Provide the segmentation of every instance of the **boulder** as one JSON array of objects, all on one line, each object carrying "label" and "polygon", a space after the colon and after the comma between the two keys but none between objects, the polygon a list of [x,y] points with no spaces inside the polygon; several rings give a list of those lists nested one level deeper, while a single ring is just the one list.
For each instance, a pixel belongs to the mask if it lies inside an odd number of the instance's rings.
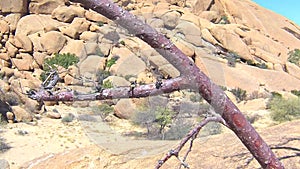
[{"label": "boulder", "polygon": [[26,70],[26,71],[34,69],[33,68],[33,61],[34,61],[32,56],[30,54],[26,53],[22,53],[17,55],[19,57],[17,58],[12,58],[12,62],[15,67],[20,71],[22,71]]},{"label": "boulder", "polygon": [[164,24],[165,28],[172,30],[173,29],[176,27],[180,18],[180,13],[179,13],[176,11],[170,11],[166,13],[160,18],[164,21]]},{"label": "boulder", "polygon": [[52,111],[47,111],[46,115],[48,118],[55,119],[60,119],[61,118],[61,114],[57,111],[55,111],[57,109],[55,109]]},{"label": "boulder", "polygon": [[58,20],[58,21],[65,22],[69,23],[72,22],[75,17],[84,17],[85,12],[83,8],[74,6],[59,6],[53,10],[52,14],[52,18],[54,18]]},{"label": "boulder", "polygon": [[118,117],[124,119],[130,119],[136,110],[136,106],[134,102],[133,103],[132,99],[122,99],[118,101],[114,108],[115,114]]},{"label": "boulder", "polygon": [[54,27],[58,28],[58,27],[66,25],[65,23],[59,22],[58,21],[51,18],[51,16],[47,15],[39,15],[34,14],[30,15],[27,15],[21,18],[18,23],[16,29],[16,35],[21,34],[29,35],[38,32],[43,31],[48,27]]},{"label": "boulder", "polygon": [[10,42],[8,40],[5,44],[5,48],[7,49],[8,56],[12,58],[14,58],[15,57],[17,52],[18,52],[18,49]]},{"label": "boulder", "polygon": [[171,64],[167,64],[165,65],[164,65],[160,67],[159,66],[159,70],[163,76],[167,78],[167,77],[171,77],[173,78],[178,77],[180,76],[180,72],[172,65]]},{"label": "boulder", "polygon": [[23,14],[28,13],[28,0],[1,0],[0,3],[0,8],[1,14],[10,13],[21,13]]},{"label": "boulder", "polygon": [[86,59],[82,61],[79,67],[81,75],[81,76],[88,77],[94,77],[99,69],[102,70],[103,70],[106,62],[106,58],[98,56],[99,55],[91,55],[86,58]]},{"label": "boulder", "polygon": [[30,39],[27,35],[23,34],[17,34],[14,38],[14,44],[16,47],[21,49],[20,52],[32,52],[33,48],[33,45]]},{"label": "boulder", "polygon": [[292,63],[288,62],[287,61],[286,66],[287,72],[291,75],[298,79],[300,79],[300,67]]},{"label": "boulder", "polygon": [[114,87],[121,87],[119,86],[123,87],[126,86],[130,86],[130,82],[125,79],[125,78],[117,76],[110,76],[103,80],[104,82],[108,80],[111,81]]},{"label": "boulder", "polygon": [[33,55],[33,57],[36,63],[40,66],[42,66],[44,64],[44,60],[48,55],[44,53],[38,52],[34,52]]},{"label": "boulder", "polygon": [[87,42],[93,42],[97,43],[98,41],[98,37],[99,37],[98,33],[95,32],[85,31],[83,32],[81,33],[83,34],[81,34],[79,39],[84,41]]},{"label": "boulder", "polygon": [[27,111],[23,108],[19,106],[12,106],[13,113],[14,113],[16,117],[16,121],[21,122],[29,122],[33,121],[33,117],[31,113]]},{"label": "boulder", "polygon": [[0,33],[4,34],[5,33],[9,33],[10,29],[9,24],[4,20],[0,20]]},{"label": "boulder", "polygon": [[0,168],[3,169],[10,169],[10,166],[8,161],[4,159],[0,159]]},{"label": "boulder", "polygon": [[67,0],[31,0],[29,4],[29,11],[30,13],[39,14],[51,14],[55,8],[56,8],[60,5],[64,5],[66,1]]},{"label": "boulder", "polygon": [[41,39],[40,40],[41,45],[45,50],[48,54],[59,53],[59,52],[64,46],[67,41],[63,34],[59,32],[54,31],[50,31],[42,35]]},{"label": "boulder", "polygon": [[65,53],[69,53],[74,54],[82,60],[86,58],[87,56],[87,54],[84,43],[82,40],[78,40],[68,39],[67,43],[62,49],[59,53],[61,54]]},{"label": "boulder", "polygon": [[59,31],[65,35],[66,35],[71,38],[74,39],[78,39],[79,35],[79,33],[75,28],[67,26],[63,26],[65,27],[61,27],[60,26]]},{"label": "boulder", "polygon": [[22,16],[22,14],[16,13],[12,13],[7,15],[6,15],[4,20],[8,23],[9,23],[9,27],[11,32],[16,30],[18,22],[21,18]]},{"label": "boulder", "polygon": [[85,43],[84,46],[86,53],[89,57],[89,55],[94,55],[103,56],[103,55],[100,51],[99,44],[94,42],[87,42],[89,43]]},{"label": "boulder", "polygon": [[89,10],[85,12],[85,18],[90,21],[97,22],[107,23],[111,22],[109,19],[102,15],[90,9]]},{"label": "boulder", "polygon": [[176,26],[175,30],[176,34],[183,36],[182,39],[186,40],[185,41],[190,43],[198,47],[201,46],[202,46],[201,35],[201,31],[199,27],[193,23],[188,21],[180,21],[178,25]]}]

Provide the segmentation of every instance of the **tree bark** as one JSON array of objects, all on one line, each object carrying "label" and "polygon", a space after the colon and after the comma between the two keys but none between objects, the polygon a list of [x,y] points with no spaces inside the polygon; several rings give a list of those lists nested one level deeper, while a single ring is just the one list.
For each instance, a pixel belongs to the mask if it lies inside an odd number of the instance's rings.
[{"label": "tree bark", "polygon": [[187,80],[190,88],[198,91],[207,102],[211,104],[215,111],[223,117],[230,129],[234,132],[253,155],[263,168],[284,168],[266,143],[260,136],[236,106],[217,85],[212,82],[204,73],[167,38],[163,34],[159,33],[154,29],[127,11],[118,6],[109,0],[72,0],[70,1],[82,3],[85,8],[94,10],[112,20],[129,31],[129,33],[134,35],[146,42],[155,49],[175,67],[180,71],[182,77]]}]

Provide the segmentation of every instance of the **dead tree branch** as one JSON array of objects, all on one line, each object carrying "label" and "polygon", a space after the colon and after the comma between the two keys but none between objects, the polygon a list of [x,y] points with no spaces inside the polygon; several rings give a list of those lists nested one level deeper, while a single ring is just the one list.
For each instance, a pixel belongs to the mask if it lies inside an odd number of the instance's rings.
[{"label": "dead tree branch", "polygon": [[163,81],[159,88],[156,84],[149,84],[145,85],[137,86],[133,88],[131,86],[125,87],[120,87],[108,89],[104,89],[98,92],[89,94],[78,94],[74,91],[63,91],[65,92],[60,91],[52,92],[48,90],[31,91],[29,95],[30,98],[39,101],[39,102],[44,101],[72,101],[95,100],[115,99],[120,98],[136,98],[152,96],[159,95],[163,93],[169,93],[171,92],[189,88],[188,80],[179,76],[178,78],[171,79]]},{"label": "dead tree branch", "polygon": [[217,113],[218,113],[224,118],[230,129],[234,131],[239,138],[253,155],[263,168],[284,168],[270,148],[246,119],[244,115],[240,111],[219,87],[215,84],[181,51],[167,38],[163,34],[159,33],[154,29],[127,11],[123,9],[109,0],[71,0],[74,2],[78,2],[83,4],[85,8],[92,9],[101,14],[114,21],[119,25],[128,30],[131,34],[135,35],[153,47],[175,67],[180,71],[181,75],[187,79],[191,85],[190,88],[196,89],[208,103],[210,103]]},{"label": "dead tree branch", "polygon": [[[170,150],[163,159],[159,160],[157,166],[154,168],[158,169],[167,161],[173,156],[174,156],[179,159],[180,163],[181,161],[181,166],[184,166],[185,168],[189,168],[188,164],[185,162],[188,155],[191,151],[193,144],[194,139],[198,137],[197,136],[202,128],[208,123],[213,121],[215,122],[219,122],[225,125],[226,127],[226,124],[223,118],[219,116],[214,116],[216,117],[208,117],[206,118],[202,121],[195,127],[182,139],[180,143],[174,150]],[[180,159],[179,154],[182,149],[189,140],[190,140],[190,145],[188,149],[183,158],[184,159]]]},{"label": "dead tree branch", "polygon": [[85,8],[92,9],[112,20],[129,31],[129,33],[134,35],[146,42],[156,50],[176,68],[181,72],[181,78],[174,79],[164,82],[161,88],[157,89],[155,84],[141,86],[134,88],[132,92],[129,92],[131,87],[127,87],[112,89],[106,89],[101,92],[87,95],[77,95],[73,92],[60,92],[54,93],[43,90],[31,93],[30,97],[39,101],[63,101],[86,100],[98,100],[120,98],[145,97],[158,94],[171,92],[176,90],[188,88],[198,91],[202,96],[226,122],[229,128],[235,132],[235,133],[260,164],[264,168],[274,168],[279,169],[284,167],[276,157],[269,147],[247,120],[245,117],[236,106],[226,95],[221,88],[215,84],[181,51],[167,38],[163,34],[159,33],[154,29],[127,11],[118,6],[109,0],[71,0],[74,2],[78,2],[83,4]]}]

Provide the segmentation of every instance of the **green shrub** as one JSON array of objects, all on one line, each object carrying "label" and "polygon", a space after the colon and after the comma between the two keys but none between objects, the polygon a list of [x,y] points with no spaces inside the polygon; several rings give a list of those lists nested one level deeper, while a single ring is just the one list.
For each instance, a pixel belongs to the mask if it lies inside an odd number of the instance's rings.
[{"label": "green shrub", "polygon": [[0,137],[0,153],[2,153],[10,149],[12,147],[8,145],[5,141],[5,139]]},{"label": "green shrub", "polygon": [[297,65],[300,66],[300,49],[294,49],[294,50],[289,52],[288,54],[289,56],[288,61]]},{"label": "green shrub", "polygon": [[43,68],[44,72],[41,75],[40,79],[43,81],[46,79],[48,73],[53,69],[57,70],[57,66],[61,66],[67,69],[70,66],[78,63],[79,62],[79,58],[76,55],[68,53],[63,53],[65,54],[55,54],[54,57],[45,59],[44,61]]},{"label": "green shrub", "polygon": [[200,137],[203,137],[212,135],[216,135],[222,133],[222,125],[220,123],[216,122],[211,122],[207,124],[202,128],[202,130],[200,132]]},{"label": "green shrub", "polygon": [[167,108],[163,107],[157,107],[155,110],[151,109],[143,108],[147,110],[137,111],[135,114],[132,120],[134,124],[137,124],[147,128],[147,134],[148,138],[153,139],[165,139],[165,129],[170,126],[173,120],[175,114],[176,113],[171,110]]},{"label": "green shrub", "polygon": [[203,99],[201,95],[197,93],[194,93],[190,95],[190,101],[195,102],[201,102]]},{"label": "green shrub", "polygon": [[110,76],[111,75],[109,71],[99,69],[96,74],[97,82],[98,80],[99,85],[103,85],[103,80]]},{"label": "green shrub", "polygon": [[93,107],[93,113],[97,115],[100,115],[103,121],[110,113],[111,115],[114,111],[114,108],[110,106],[107,104],[101,104],[101,105]]},{"label": "green shrub", "polygon": [[68,113],[67,115],[62,118],[62,122],[67,123],[69,123],[73,121],[75,117],[72,113]]},{"label": "green shrub", "polygon": [[114,65],[119,58],[119,56],[114,56],[106,62],[106,67],[109,71],[111,67],[113,65]]},{"label": "green shrub", "polygon": [[236,88],[229,91],[232,92],[235,96],[238,102],[245,100],[247,95],[246,92],[247,91],[240,88]]},{"label": "green shrub", "polygon": [[103,82],[102,87],[102,88],[106,89],[113,88],[113,83],[109,80],[107,80]]},{"label": "green shrub", "polygon": [[187,133],[191,130],[192,126],[192,124],[183,120],[177,120],[173,125],[172,124],[170,128],[165,134],[165,139],[168,140],[179,140],[183,138],[183,137],[187,135]]},{"label": "green shrub", "polygon": [[300,90],[291,90],[291,93],[299,97],[300,97]]},{"label": "green shrub", "polygon": [[222,14],[221,19],[219,23],[220,24],[229,24],[230,22],[228,18],[228,16],[224,15],[223,16]]},{"label": "green shrub", "polygon": [[288,98],[288,99],[281,97],[276,96],[272,98],[271,99],[268,104],[269,109],[270,107],[271,114],[270,114],[272,119],[279,122],[290,121],[292,120],[300,117],[300,98]]}]

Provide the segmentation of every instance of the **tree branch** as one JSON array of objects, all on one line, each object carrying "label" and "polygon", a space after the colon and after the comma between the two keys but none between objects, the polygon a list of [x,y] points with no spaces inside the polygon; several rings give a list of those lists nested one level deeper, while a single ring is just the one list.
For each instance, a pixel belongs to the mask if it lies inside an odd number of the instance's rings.
[{"label": "tree branch", "polygon": [[163,94],[164,93],[169,93],[171,92],[189,88],[188,80],[179,76],[178,78],[171,79],[163,81],[159,88],[158,88],[156,84],[150,84],[138,86],[132,89],[130,86],[126,87],[120,87],[108,89],[104,89],[98,92],[90,94],[79,94],[74,91],[69,91],[61,92],[63,91],[52,92],[48,90],[43,89],[36,92],[32,91],[28,94],[30,98],[39,101],[39,102],[44,101],[72,101],[95,100],[115,99],[120,98],[134,98],[145,97]]},{"label": "tree branch", "polygon": [[176,68],[180,71],[181,75],[188,79],[191,85],[190,87],[198,90],[204,99],[211,104],[215,111],[223,117],[230,129],[234,131],[239,138],[253,155],[263,168],[284,168],[283,166],[269,147],[256,131],[246,119],[244,115],[240,111],[221,89],[210,80],[204,73],[200,71],[198,67],[186,56],[167,38],[163,34],[159,33],[148,25],[127,11],[118,6],[109,0],[71,0],[74,2],[78,2],[83,4],[85,8],[92,9],[112,20],[129,31],[130,33],[135,35],[146,42],[154,48]]},{"label": "tree branch", "polygon": [[[185,161],[188,155],[191,151],[194,139],[196,138],[202,128],[203,127],[208,123],[213,121],[215,122],[219,122],[225,125],[226,127],[226,123],[225,123],[223,118],[219,116],[216,116],[212,117],[208,117],[203,120],[195,127],[182,139],[180,143],[174,150],[170,150],[168,154],[161,160],[160,160],[155,168],[158,169],[169,159],[173,156],[177,157],[181,162],[181,166],[182,165],[186,168],[188,168],[188,164],[185,163]],[[182,160],[179,157],[179,153],[181,150],[189,140],[191,140],[189,148],[184,157]]]}]

